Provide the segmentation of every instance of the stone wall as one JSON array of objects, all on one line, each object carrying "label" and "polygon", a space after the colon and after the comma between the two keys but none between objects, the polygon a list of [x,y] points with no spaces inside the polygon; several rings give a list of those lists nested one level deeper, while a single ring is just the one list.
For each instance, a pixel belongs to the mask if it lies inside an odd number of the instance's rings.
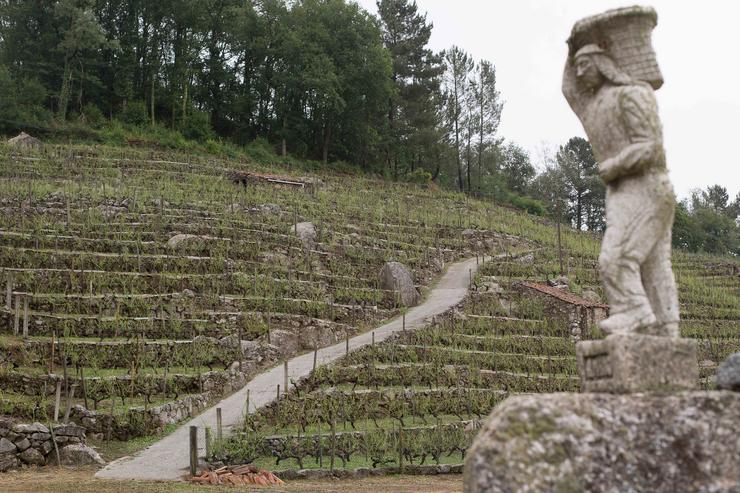
[{"label": "stone wall", "polygon": [[40,423],[27,424],[13,423],[9,418],[0,418],[0,473],[24,465],[43,465],[55,463],[57,459],[54,440],[59,451],[59,460],[63,463],[68,463],[71,456],[76,454],[81,450],[85,451],[94,463],[100,460],[96,453],[87,447],[79,447],[85,443],[86,435],[84,428],[73,423],[53,425],[52,430]]}]

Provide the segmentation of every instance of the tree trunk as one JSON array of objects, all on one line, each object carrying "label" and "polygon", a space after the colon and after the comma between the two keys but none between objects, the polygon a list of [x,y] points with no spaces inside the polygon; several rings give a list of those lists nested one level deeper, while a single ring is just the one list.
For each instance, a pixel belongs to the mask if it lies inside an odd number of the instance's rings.
[{"label": "tree trunk", "polygon": [[326,164],[328,163],[328,156],[331,134],[331,125],[327,123],[325,126],[323,143],[322,156],[323,163]]},{"label": "tree trunk", "polygon": [[69,102],[71,88],[72,72],[69,60],[65,57],[64,71],[60,90],[59,99],[58,116],[61,121],[65,121],[66,119],[67,109]]}]

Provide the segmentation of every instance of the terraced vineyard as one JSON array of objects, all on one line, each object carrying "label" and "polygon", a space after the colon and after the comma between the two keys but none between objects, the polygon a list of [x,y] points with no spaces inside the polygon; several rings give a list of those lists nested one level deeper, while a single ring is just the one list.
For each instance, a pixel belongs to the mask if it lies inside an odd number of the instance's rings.
[{"label": "terraced vineyard", "polygon": [[[57,408],[61,418],[69,402],[73,420],[92,419],[89,430],[122,439],[160,431],[165,425],[193,415],[209,403],[242,385],[250,375],[291,355],[339,341],[399,312],[398,295],[379,286],[378,273],[386,261],[397,260],[407,265],[422,292],[447,261],[508,247],[515,240],[484,227],[494,218],[501,233],[513,233],[522,228],[520,215],[500,208],[489,215],[490,205],[468,200],[461,195],[359,177],[294,173],[286,165],[200,158],[168,153],[103,148],[47,146],[42,153],[15,155],[8,149],[0,149],[0,267],[4,289],[0,346],[0,414],[46,422]],[[277,181],[233,179],[248,172],[276,172],[285,175]],[[310,221],[314,233],[303,238],[296,225]],[[148,412],[169,402],[169,414]],[[528,220],[531,227],[545,232],[545,226]],[[75,405],[98,412],[93,416]]]},{"label": "terraced vineyard", "polygon": [[[496,404],[515,393],[579,391],[579,380],[575,356],[575,339],[567,318],[539,298],[520,289],[520,281],[554,279],[560,270],[557,250],[542,248],[528,254],[498,257],[482,266],[475,281],[477,289],[462,304],[426,328],[401,334],[384,342],[349,354],[336,364],[318,368],[285,397],[257,413],[246,417],[243,431],[230,439],[216,452],[216,457],[227,462],[253,461],[267,467],[288,469],[399,466],[429,463],[459,463],[485,417]],[[740,349],[740,280],[737,262],[714,264],[707,258],[677,254],[675,263],[681,288],[682,334],[699,340],[700,386],[712,389],[716,364]],[[584,250],[567,252],[572,291],[599,290],[594,256]],[[590,325],[576,336],[582,338],[602,337],[597,328]]]}]

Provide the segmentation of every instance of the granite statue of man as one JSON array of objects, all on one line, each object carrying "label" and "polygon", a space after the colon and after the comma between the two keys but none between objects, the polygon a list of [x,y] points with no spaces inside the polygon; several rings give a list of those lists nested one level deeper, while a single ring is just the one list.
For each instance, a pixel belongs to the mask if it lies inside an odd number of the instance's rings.
[{"label": "granite statue of man", "polygon": [[[569,42],[571,46],[563,77],[563,93],[584,127],[599,165],[599,174],[607,185],[606,200],[606,230],[599,259],[600,273],[610,307],[610,316],[599,324],[607,334],[622,333],[639,333],[648,335],[679,337],[679,317],[676,285],[671,267],[671,230],[674,216],[675,196],[668,176],[657,104],[651,84],[634,76],[619,66],[604,44],[616,51],[618,41],[592,42],[599,39],[592,22],[589,42],[576,46],[578,23]],[[603,25],[612,19],[600,19]],[[636,57],[632,46],[632,60]]]}]

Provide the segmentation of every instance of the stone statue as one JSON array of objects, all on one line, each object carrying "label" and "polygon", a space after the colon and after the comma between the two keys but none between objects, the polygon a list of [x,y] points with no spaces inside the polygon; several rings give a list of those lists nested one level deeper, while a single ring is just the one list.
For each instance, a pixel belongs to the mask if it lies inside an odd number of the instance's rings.
[{"label": "stone statue", "polygon": [[650,42],[650,34],[657,21],[657,15],[652,8],[630,7],[611,11],[576,22],[569,40],[570,51],[563,76],[563,94],[582,123],[599,164],[599,174],[606,183],[606,230],[599,259],[600,271],[610,308],[610,316],[598,325],[608,334],[635,333],[658,336],[678,337],[679,314],[676,285],[671,267],[671,230],[674,216],[675,196],[668,176],[657,104],[653,91],[663,83]]}]

